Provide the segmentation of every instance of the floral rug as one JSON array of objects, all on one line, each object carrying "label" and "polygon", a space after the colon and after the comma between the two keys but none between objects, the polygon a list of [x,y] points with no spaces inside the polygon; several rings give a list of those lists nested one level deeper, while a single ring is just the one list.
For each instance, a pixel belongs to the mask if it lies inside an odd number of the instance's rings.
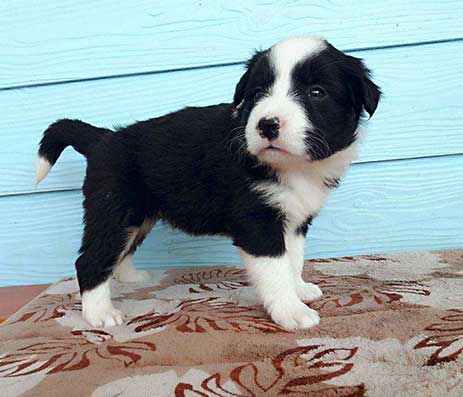
[{"label": "floral rug", "polygon": [[0,327],[0,392],[1,396],[70,396],[117,397],[212,396],[228,397],[275,396],[463,396],[463,251],[448,251],[351,257],[307,261],[303,277],[318,284],[324,292],[324,298],[309,305],[321,313],[320,326],[304,331],[288,332],[272,323],[259,304],[242,268],[233,266],[221,266],[155,271],[151,281],[135,285],[113,283],[114,304],[128,315],[124,326],[105,329],[93,329],[80,317],[80,297],[75,279],[65,279],[52,286]]}]

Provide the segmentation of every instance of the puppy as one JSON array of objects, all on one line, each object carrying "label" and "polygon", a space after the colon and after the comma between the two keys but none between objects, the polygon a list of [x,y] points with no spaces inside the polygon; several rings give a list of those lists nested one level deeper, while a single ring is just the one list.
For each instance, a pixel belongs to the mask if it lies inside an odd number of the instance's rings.
[{"label": "puppy", "polygon": [[302,302],[321,298],[322,292],[316,285],[304,282],[301,276],[304,256],[304,243],[309,224],[356,156],[356,145],[362,112],[373,115],[380,99],[380,90],[370,79],[370,73],[361,60],[343,53],[319,37],[294,37],[282,41],[264,51],[258,51],[247,63],[245,72],[237,84],[233,102],[205,107],[191,107],[160,117],[136,123],[116,131],[95,127],[78,120],[58,120],[47,129],[40,143],[36,167],[37,184],[45,177],[64,149],[70,145],[87,158],[87,171],[83,188],[85,229],[76,268],[82,299],[82,315],[93,327],[108,327],[123,323],[123,314],[112,306],[110,295],[110,280],[112,275],[124,283],[148,279],[148,273],[134,270],[132,256],[156,222],[160,219],[192,235],[222,235],[230,237],[238,249],[245,267],[261,301],[274,322],[287,329],[308,328],[319,324],[319,315]]}]

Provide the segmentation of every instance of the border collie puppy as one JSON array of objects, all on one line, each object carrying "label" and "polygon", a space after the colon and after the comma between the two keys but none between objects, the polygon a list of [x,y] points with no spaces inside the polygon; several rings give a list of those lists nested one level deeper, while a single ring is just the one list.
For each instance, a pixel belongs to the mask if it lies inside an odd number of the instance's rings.
[{"label": "border collie puppy", "polygon": [[160,117],[136,123],[116,131],[95,127],[78,120],[58,120],[47,129],[40,143],[36,168],[37,184],[45,177],[64,149],[69,145],[87,158],[87,168],[84,186],[84,233],[76,268],[82,299],[82,315],[93,327],[108,327],[123,323],[123,314],[111,305],[110,282],[112,275],[122,282],[135,282],[147,279],[149,274],[133,268],[132,255],[159,219],[192,235],[222,235],[230,237],[238,249],[245,267],[261,301],[274,322],[287,329],[312,327],[319,323],[319,315],[302,302],[320,298],[323,294],[317,286],[302,279],[305,237],[312,218],[318,213],[330,192],[355,158],[359,122],[364,111],[371,115],[376,111],[381,91],[370,79],[370,73],[361,60],[342,53],[320,37],[291,37],[264,51],[257,52],[247,63],[246,71],[237,84],[233,103],[202,107],[191,107]]}]

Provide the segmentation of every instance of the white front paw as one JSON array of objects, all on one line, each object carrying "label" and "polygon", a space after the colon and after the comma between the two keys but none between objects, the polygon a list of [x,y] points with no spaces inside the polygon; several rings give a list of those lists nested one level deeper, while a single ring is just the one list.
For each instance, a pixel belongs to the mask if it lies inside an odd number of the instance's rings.
[{"label": "white front paw", "polygon": [[306,329],[318,325],[320,321],[320,317],[316,311],[308,307],[303,303],[296,299],[292,299],[284,303],[279,302],[275,302],[269,305],[268,306],[268,311],[272,319],[275,323],[288,330],[299,329]]},{"label": "white front paw", "polygon": [[90,323],[93,327],[98,328],[102,328],[111,327],[123,324],[123,313],[119,310],[115,309],[112,305],[94,305],[96,306],[83,307],[82,312],[84,319]]},{"label": "white front paw", "polygon": [[128,270],[129,269],[125,269],[125,271],[115,271],[114,276],[118,281],[128,283],[134,283],[147,281],[151,279],[150,273],[148,271],[132,269]]},{"label": "white front paw", "polygon": [[323,293],[320,288],[316,285],[312,283],[307,283],[302,280],[301,279],[298,283],[297,281],[296,289],[298,297],[303,301],[313,301],[318,299],[322,297]]}]

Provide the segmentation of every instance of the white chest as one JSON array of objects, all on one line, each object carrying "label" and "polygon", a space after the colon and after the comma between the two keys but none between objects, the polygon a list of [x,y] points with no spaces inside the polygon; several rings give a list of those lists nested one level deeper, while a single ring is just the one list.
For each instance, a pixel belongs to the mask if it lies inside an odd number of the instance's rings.
[{"label": "white chest", "polygon": [[311,177],[302,173],[295,173],[282,177],[280,183],[267,183],[259,185],[257,189],[264,194],[268,203],[280,209],[285,215],[288,222],[296,227],[306,221],[308,217],[316,214],[324,204],[327,196],[329,192],[328,188],[324,185],[323,181],[316,177]]},{"label": "white chest", "polygon": [[348,148],[324,160],[312,163],[306,167],[296,170],[289,170],[279,173],[280,182],[268,182],[257,185],[255,189],[263,194],[269,204],[278,208],[283,212],[290,226],[295,228],[307,220],[308,217],[316,215],[325,203],[328,195],[331,190],[328,186],[327,182],[341,178],[350,164],[356,158],[356,145],[354,144]]}]

